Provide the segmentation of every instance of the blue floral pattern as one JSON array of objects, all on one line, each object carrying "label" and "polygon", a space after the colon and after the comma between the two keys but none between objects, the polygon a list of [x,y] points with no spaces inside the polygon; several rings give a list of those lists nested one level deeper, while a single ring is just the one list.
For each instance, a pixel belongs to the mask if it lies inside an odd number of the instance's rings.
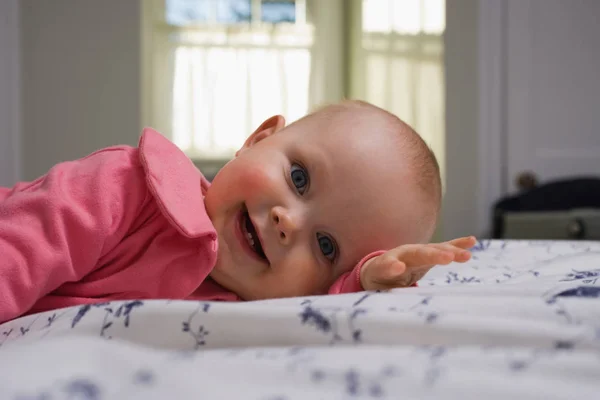
[{"label": "blue floral pattern", "polygon": [[241,303],[219,303],[180,301],[125,301],[85,305],[28,316],[0,325],[0,398],[13,400],[179,398],[240,398],[261,400],[434,398],[439,399],[492,398],[548,399],[597,398],[600,390],[600,242],[484,241],[476,244],[471,262],[435,268],[421,280],[418,287],[385,292],[309,297]]}]

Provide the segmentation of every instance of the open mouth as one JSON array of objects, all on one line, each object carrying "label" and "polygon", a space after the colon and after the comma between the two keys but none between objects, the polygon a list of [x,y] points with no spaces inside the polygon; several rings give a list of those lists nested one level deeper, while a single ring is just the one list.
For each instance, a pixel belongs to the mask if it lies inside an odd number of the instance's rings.
[{"label": "open mouth", "polygon": [[255,227],[252,222],[247,211],[243,211],[241,217],[241,226],[244,236],[248,243],[251,249],[263,260],[268,261],[268,260],[264,251]]}]

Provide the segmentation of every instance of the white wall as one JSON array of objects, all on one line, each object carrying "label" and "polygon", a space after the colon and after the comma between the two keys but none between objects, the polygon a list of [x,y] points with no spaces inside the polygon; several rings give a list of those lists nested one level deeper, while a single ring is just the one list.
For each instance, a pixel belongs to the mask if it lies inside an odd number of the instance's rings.
[{"label": "white wall", "polygon": [[483,223],[480,219],[478,210],[479,205],[479,136],[478,125],[479,121],[478,50],[478,34],[479,0],[448,0],[446,11],[447,20],[445,33],[446,91],[446,189],[443,205],[443,212],[441,224],[442,238],[446,240],[455,237],[466,235],[479,235]]},{"label": "white wall", "polygon": [[0,186],[11,186],[20,178],[19,119],[19,25],[19,13],[18,0],[1,0],[0,5]]},{"label": "white wall", "polygon": [[24,179],[32,179],[43,173],[55,163],[83,156],[99,148],[116,144],[136,144],[140,129],[140,62],[141,56],[140,23],[140,3],[133,0],[21,0],[22,102],[22,145],[23,175]]}]

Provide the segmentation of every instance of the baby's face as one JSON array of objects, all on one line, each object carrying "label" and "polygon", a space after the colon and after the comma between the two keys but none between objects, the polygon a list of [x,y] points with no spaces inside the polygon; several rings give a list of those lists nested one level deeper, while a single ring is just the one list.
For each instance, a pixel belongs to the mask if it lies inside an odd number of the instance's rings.
[{"label": "baby's face", "polygon": [[378,121],[357,117],[329,120],[318,117],[312,117],[282,129],[284,123],[281,117],[269,120],[251,136],[235,158],[220,171],[206,195],[205,202],[208,213],[218,233],[218,260],[211,276],[220,284],[238,294],[245,300],[323,294],[340,275],[352,269],[361,258],[373,251],[395,247],[405,243],[423,242],[429,239],[430,229],[422,229],[417,217],[420,206],[410,174],[397,145],[387,133],[379,133]]}]

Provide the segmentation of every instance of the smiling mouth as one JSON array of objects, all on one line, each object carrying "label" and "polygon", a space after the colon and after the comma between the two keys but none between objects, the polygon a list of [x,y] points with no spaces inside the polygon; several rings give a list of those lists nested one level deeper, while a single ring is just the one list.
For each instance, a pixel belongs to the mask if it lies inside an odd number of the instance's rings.
[{"label": "smiling mouth", "polygon": [[249,245],[252,250],[263,260],[268,261],[263,249],[255,227],[252,222],[247,211],[243,211],[241,218],[241,225],[243,234]]}]

